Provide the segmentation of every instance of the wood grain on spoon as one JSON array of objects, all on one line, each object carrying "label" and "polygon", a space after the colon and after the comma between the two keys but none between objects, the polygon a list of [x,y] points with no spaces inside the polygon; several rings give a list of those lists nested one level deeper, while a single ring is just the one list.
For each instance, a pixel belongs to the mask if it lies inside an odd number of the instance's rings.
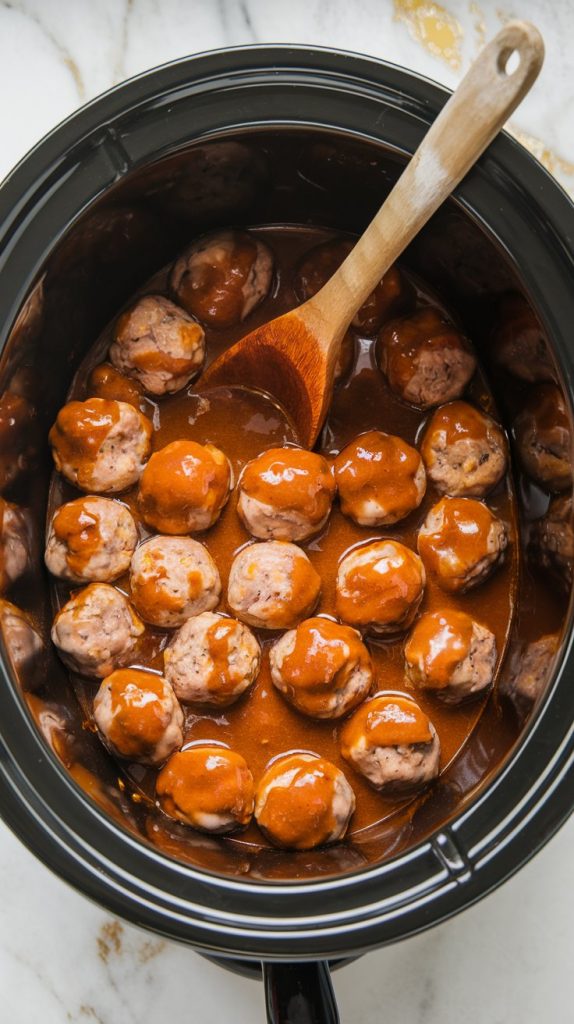
[{"label": "wood grain on spoon", "polygon": [[339,269],[316,295],[295,309],[259,327],[221,355],[204,374],[203,385],[238,384],[268,392],[278,400],[294,422],[302,445],[311,447],[318,436],[331,399],[335,367],[345,333],[358,309],[393,263],[475,163],[532,86],[544,61],[544,43],[537,29],[527,22],[509,22],[479,55],[430,128],[386,200]]}]

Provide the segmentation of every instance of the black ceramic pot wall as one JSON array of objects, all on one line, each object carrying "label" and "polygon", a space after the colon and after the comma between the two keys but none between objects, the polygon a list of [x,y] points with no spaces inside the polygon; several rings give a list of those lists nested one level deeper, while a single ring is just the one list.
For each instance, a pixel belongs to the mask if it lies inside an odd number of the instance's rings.
[{"label": "black ceramic pot wall", "polygon": [[[3,348],[0,388],[7,422],[4,495],[25,508],[36,567],[5,596],[31,617],[23,628],[34,628],[29,655],[17,658],[5,628],[1,693],[0,809],[7,823],[46,864],[92,898],[132,921],[214,953],[245,958],[310,959],[345,956],[403,937],[445,918],[481,897],[524,863],[560,825],[572,807],[574,694],[568,595],[535,583],[527,561],[531,519],[544,514],[549,497],[520,477],[525,564],[508,672],[533,632],[543,603],[551,603],[562,629],[560,654],[535,711],[526,721],[501,700],[494,699],[463,756],[405,828],[367,836],[363,842],[303,857],[269,854],[240,863],[231,844],[202,839],[184,848],[172,837],[159,848],[144,809],[130,801],[118,785],[116,768],[82,724],[64,672],[48,649],[49,597],[40,557],[49,470],[45,436],[79,361],[114,311],[146,277],[167,262],[194,233],[222,223],[311,222],[359,231],[372,215],[445,100],[447,92],[398,68],[342,53],[288,48],[251,48],[213,53],[167,66],[122,86],[82,110],[34,149],[0,190],[0,338]],[[405,257],[454,303],[487,363],[493,355],[490,329],[500,298],[516,290],[527,298],[540,322],[547,375],[557,379],[571,414],[574,361],[569,339],[574,316],[573,208],[553,180],[509,137],[499,138]],[[506,403],[507,370],[493,359],[491,378],[509,425],[538,379],[524,380]]]}]

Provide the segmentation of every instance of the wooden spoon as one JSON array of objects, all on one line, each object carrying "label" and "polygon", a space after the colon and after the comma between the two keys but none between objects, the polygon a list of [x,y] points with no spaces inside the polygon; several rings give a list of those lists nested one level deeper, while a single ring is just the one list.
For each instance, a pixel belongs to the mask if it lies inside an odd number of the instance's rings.
[{"label": "wooden spoon", "polygon": [[544,44],[538,29],[526,22],[509,22],[479,55],[430,128],[389,195],[345,261],[320,291],[299,307],[259,327],[222,354],[206,372],[201,385],[236,384],[268,392],[277,399],[294,422],[302,445],[313,447],[330,404],[336,362],[345,333],[359,308],[389,268],[473,165],[532,86],[544,61]]}]

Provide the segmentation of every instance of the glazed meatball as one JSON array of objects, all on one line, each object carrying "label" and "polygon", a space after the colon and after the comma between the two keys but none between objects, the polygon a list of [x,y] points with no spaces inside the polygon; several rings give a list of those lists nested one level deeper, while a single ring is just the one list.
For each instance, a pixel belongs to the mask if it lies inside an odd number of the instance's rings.
[{"label": "glazed meatball", "polygon": [[51,633],[52,640],[65,664],[73,671],[86,676],[103,678],[130,660],[138,639],[143,633],[145,628],[126,597],[114,587],[104,583],[94,583],[75,593],[56,616]]},{"label": "glazed meatball", "polygon": [[137,483],[150,452],[152,428],[150,421],[138,410],[128,403],[97,398],[91,398],[83,402],[71,401],[61,409],[49,437],[56,469],[71,483],[83,491],[101,493],[118,493]]},{"label": "glazed meatball", "polygon": [[131,596],[136,609],[145,621],[160,627],[167,628],[181,626],[188,618],[216,608],[221,592],[221,583],[217,568],[210,554],[202,544],[187,537],[153,536],[137,547],[132,559],[130,575]]},{"label": "glazed meatball", "polygon": [[510,672],[501,684],[501,691],[514,702],[519,711],[525,712],[529,710],[542,693],[549,679],[558,649],[559,639],[558,634],[544,634],[534,641],[525,645],[513,660]]},{"label": "glazed meatball", "polygon": [[32,430],[34,419],[34,410],[28,401],[17,393],[6,390],[0,398],[0,491],[4,491],[8,487],[29,467],[33,451],[32,438]]},{"label": "glazed meatball", "polygon": [[426,307],[405,318],[394,321],[383,328],[379,338],[379,351],[380,365],[392,390],[406,402],[423,409],[457,398],[462,394],[476,370],[476,361],[468,340],[433,307]]},{"label": "glazed meatball", "polygon": [[561,588],[567,593],[571,590],[573,578],[574,556],[574,526],[572,512],[572,495],[566,495],[553,498],[545,515],[535,522],[532,532],[530,549],[534,562],[560,584]]},{"label": "glazed meatball", "polygon": [[327,521],[335,492],[335,482],[328,462],[320,455],[303,449],[291,448],[272,448],[245,465],[239,481],[237,510],[245,526],[253,536],[265,540],[302,541],[320,531]]},{"label": "glazed meatball", "polygon": [[506,525],[494,515],[486,505],[474,499],[444,497],[431,508],[419,532],[418,549],[428,571],[435,576],[440,586],[446,591],[463,592],[482,583],[501,561],[508,542]]},{"label": "glazed meatball", "polygon": [[[44,642],[28,615],[18,607],[5,600],[0,600],[0,630],[8,656],[21,682],[38,686],[38,675],[31,673],[37,662],[38,656],[44,652]],[[30,678],[22,679],[22,672],[26,675],[30,674]]]},{"label": "glazed meatball", "polygon": [[[392,266],[387,272],[360,308],[352,322],[353,326],[363,333],[369,335],[374,334],[386,321],[407,311],[414,304],[414,290],[398,266]],[[299,263],[294,280],[295,290],[300,301],[305,301],[317,293],[333,275],[355,246],[356,240],[339,238],[325,242],[310,250]]]},{"label": "glazed meatball", "polygon": [[252,817],[254,805],[254,785],[251,773],[245,761],[241,755],[222,746],[210,744],[189,747],[172,755],[157,777],[156,792],[161,809],[170,817],[201,831],[219,834],[228,833],[247,825]]},{"label": "glazed meatball", "polygon": [[249,233],[241,231],[222,231],[201,238],[175,262],[170,279],[170,287],[176,299],[187,312],[206,325],[217,328],[227,328],[239,324],[264,300],[270,289],[273,272],[273,257],[268,247]]},{"label": "glazed meatball", "polygon": [[414,551],[393,540],[379,540],[351,550],[339,564],[336,583],[336,604],[337,614],[343,621],[375,635],[389,634],[407,629],[414,619],[423,596],[425,581],[425,572],[422,561]]},{"label": "glazed meatball", "polygon": [[338,841],[344,837],[355,808],[355,795],[345,775],[334,764],[312,753],[296,753],[279,757],[270,764],[257,786],[255,809],[255,817],[259,827],[274,845],[287,849],[306,850]]},{"label": "glazed meatball", "polygon": [[306,620],[295,629],[285,633],[270,650],[270,665],[272,682],[289,703],[303,713],[317,719],[333,719],[340,718],[354,708],[367,696],[374,678],[370,655],[357,630],[325,618],[315,617]]},{"label": "glazed meatball", "polygon": [[247,626],[232,618],[209,612],[205,612],[187,620],[164,650],[165,675],[179,699],[183,701],[223,707],[233,704],[253,683],[259,672],[261,653],[258,642]]},{"label": "glazed meatball", "polygon": [[86,393],[88,397],[92,397],[125,402],[141,410],[143,398],[143,390],[139,384],[118,371],[115,367],[108,363],[103,363],[96,366],[89,375],[86,387]]},{"label": "glazed meatball", "polygon": [[365,702],[353,715],[343,728],[341,735],[341,752],[344,758],[378,790],[387,795],[407,795],[423,787],[438,775],[440,756],[440,741],[433,725],[418,705],[412,699],[396,694],[380,694]]},{"label": "glazed meatball", "polygon": [[111,582],[128,570],[138,537],[135,523],[129,509],[117,501],[99,496],[90,496],[77,499],[61,506],[54,514],[49,527],[45,555],[46,566],[53,575],[75,582]]},{"label": "glazed meatball", "polygon": [[445,609],[444,611],[424,614],[415,625],[405,646],[406,673],[411,682],[418,688],[429,691],[438,699],[446,703],[455,704],[481,695],[492,685],[497,655],[495,638],[492,632],[465,613],[454,609]]},{"label": "glazed meatball", "polygon": [[147,393],[158,396],[173,393],[183,388],[198,374],[205,356],[205,335],[201,326],[185,311],[163,296],[149,295],[140,299],[128,310],[121,315],[115,327],[113,341],[109,351],[110,360],[117,369],[136,379]]},{"label": "glazed meatball", "polygon": [[420,505],[426,489],[426,477],[422,459],[416,450],[398,437],[375,430],[360,435],[342,450],[335,460],[335,476],[342,512],[362,526],[376,526],[391,525],[402,519]]},{"label": "glazed meatball", "polygon": [[463,401],[456,401],[447,404],[435,411],[428,423],[421,446],[421,451],[428,475],[441,493],[457,497],[483,497],[498,484],[506,472],[507,460],[505,439],[501,429],[491,417]]},{"label": "glazed meatball", "polygon": [[531,382],[554,380],[555,376],[555,369],[546,339],[541,326],[532,308],[520,293],[511,293],[503,297],[499,305],[497,323],[492,333],[491,346],[493,355],[499,363],[513,375],[523,380]]},{"label": "glazed meatball", "polygon": [[93,711],[96,725],[113,753],[121,758],[152,765],[162,764],[183,742],[183,711],[170,685],[161,677],[149,671],[130,668],[115,671],[103,680],[95,697]]},{"label": "glazed meatball", "polygon": [[219,449],[210,444],[202,445],[190,440],[176,440],[152,455],[141,477],[138,499],[138,508],[146,524],[152,528],[164,533],[177,535],[206,530],[215,523],[228,499],[232,483],[231,467],[228,459]]},{"label": "glazed meatball", "polygon": [[552,491],[562,491],[572,486],[572,471],[571,458],[572,446],[571,425],[564,398],[558,387],[552,384],[541,384],[531,394],[524,408],[515,420],[514,427],[516,442],[520,458],[527,473],[540,485]]},{"label": "glazed meatball", "polygon": [[280,541],[270,541],[251,544],[242,549],[233,560],[229,576],[228,603],[236,617],[253,626],[266,629],[290,629],[314,611],[320,595],[321,579],[304,552],[294,544]]},{"label": "glazed meatball", "polygon": [[26,573],[29,567],[31,558],[29,529],[26,514],[24,510],[0,497],[0,593],[4,593],[13,584]]}]

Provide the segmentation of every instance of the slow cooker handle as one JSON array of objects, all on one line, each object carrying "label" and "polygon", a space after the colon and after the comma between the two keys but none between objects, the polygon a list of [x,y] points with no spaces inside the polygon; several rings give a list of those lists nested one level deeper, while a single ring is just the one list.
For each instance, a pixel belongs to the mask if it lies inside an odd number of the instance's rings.
[{"label": "slow cooker handle", "polygon": [[339,1016],[327,961],[288,963],[280,962],[262,964],[266,1001],[268,1024],[339,1024]]}]

